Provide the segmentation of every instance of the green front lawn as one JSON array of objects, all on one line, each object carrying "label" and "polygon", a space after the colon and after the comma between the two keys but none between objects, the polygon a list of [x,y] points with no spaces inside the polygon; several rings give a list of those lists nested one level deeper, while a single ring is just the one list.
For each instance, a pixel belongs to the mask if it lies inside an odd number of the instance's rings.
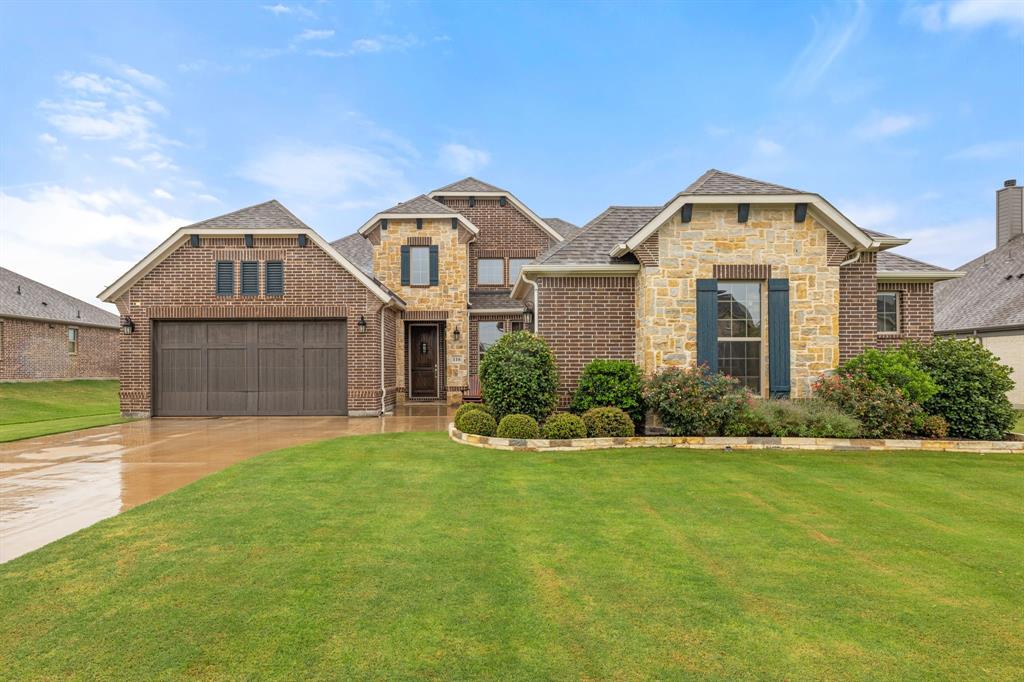
[{"label": "green front lawn", "polygon": [[118,398],[118,381],[81,380],[23,383],[0,383],[0,443],[14,440],[127,421],[120,416]]},{"label": "green front lawn", "polygon": [[489,451],[453,444],[442,434],[401,434],[339,439],[271,453],[231,468],[0,567],[0,668],[8,679],[199,677],[218,678],[673,679],[692,677],[788,679],[1018,678],[1024,663],[1024,532],[1024,457],[1005,455],[678,451],[660,449],[538,454]]}]

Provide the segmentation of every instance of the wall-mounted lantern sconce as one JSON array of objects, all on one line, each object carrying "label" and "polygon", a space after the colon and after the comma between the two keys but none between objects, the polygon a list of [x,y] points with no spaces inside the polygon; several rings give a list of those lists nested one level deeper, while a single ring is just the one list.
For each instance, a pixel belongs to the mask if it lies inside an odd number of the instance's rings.
[{"label": "wall-mounted lantern sconce", "polygon": [[532,328],[534,317],[533,311],[530,309],[526,309],[523,314],[524,325]]},{"label": "wall-mounted lantern sconce", "polygon": [[254,245],[254,239],[252,234],[244,234],[245,246],[248,248],[252,248]]},{"label": "wall-mounted lantern sconce", "polygon": [[361,314],[357,323],[358,332],[362,333],[366,332],[367,327],[367,323],[364,316]]},{"label": "wall-mounted lantern sconce", "polygon": [[130,317],[126,316],[121,321],[120,331],[124,335],[131,335],[134,330],[134,324]]},{"label": "wall-mounted lantern sconce", "polygon": [[453,340],[457,342],[460,339],[461,335],[460,327],[457,325],[454,330],[452,334]]}]

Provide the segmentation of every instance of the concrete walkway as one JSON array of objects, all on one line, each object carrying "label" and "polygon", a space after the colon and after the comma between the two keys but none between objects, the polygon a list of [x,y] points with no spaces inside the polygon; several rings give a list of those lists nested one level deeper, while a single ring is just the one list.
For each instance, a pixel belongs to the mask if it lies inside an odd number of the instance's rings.
[{"label": "concrete walkway", "polygon": [[421,405],[402,408],[398,416],[379,418],[313,417],[168,418],[146,420],[0,444],[0,564],[78,530],[150,500],[242,460],[276,449],[342,436],[415,431],[444,431],[450,418],[446,406]]}]

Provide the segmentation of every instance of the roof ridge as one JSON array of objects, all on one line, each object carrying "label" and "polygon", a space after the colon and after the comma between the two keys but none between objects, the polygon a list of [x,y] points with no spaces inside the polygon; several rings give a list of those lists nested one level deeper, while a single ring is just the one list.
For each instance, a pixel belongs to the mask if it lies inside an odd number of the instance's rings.
[{"label": "roof ridge", "polygon": [[681,193],[683,194],[692,193],[697,191],[713,177],[717,175],[752,183],[766,187],[773,188],[794,193],[805,193],[804,191],[774,183],[713,168],[711,168],[702,175]]},{"label": "roof ridge", "polygon": [[218,221],[266,206],[272,206],[281,211],[288,217],[296,222],[301,226],[307,229],[312,229],[290,211],[279,201],[275,198],[232,211],[227,213],[194,222],[180,227],[179,229],[184,229],[193,228],[216,221]]}]

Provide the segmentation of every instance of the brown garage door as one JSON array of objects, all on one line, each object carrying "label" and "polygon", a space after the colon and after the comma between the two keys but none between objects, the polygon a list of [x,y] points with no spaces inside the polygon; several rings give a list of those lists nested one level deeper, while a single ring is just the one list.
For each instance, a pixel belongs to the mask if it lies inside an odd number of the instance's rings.
[{"label": "brown garage door", "polygon": [[346,413],[347,397],[345,322],[340,320],[322,321],[251,321],[157,322],[154,334],[154,413],[163,416],[255,415],[341,415]]}]

